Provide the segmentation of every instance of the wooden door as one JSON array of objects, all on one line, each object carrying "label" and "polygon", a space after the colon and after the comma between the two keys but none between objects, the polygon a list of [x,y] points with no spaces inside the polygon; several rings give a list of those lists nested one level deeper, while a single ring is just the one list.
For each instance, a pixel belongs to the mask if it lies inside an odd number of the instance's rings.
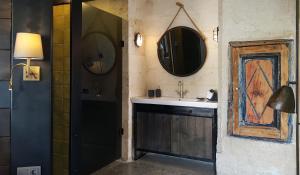
[{"label": "wooden door", "polygon": [[179,116],[174,115],[172,119],[171,134],[171,153],[184,156],[188,156],[206,159],[212,160],[214,158],[213,153],[213,129],[212,131],[213,123],[212,118],[197,117],[187,116]]},{"label": "wooden door", "polygon": [[168,153],[171,151],[171,140],[170,136],[171,136],[170,130],[171,132],[171,115],[165,114],[154,113],[142,112],[138,112],[137,115],[137,148],[135,149],[143,149],[151,151],[161,152]]}]

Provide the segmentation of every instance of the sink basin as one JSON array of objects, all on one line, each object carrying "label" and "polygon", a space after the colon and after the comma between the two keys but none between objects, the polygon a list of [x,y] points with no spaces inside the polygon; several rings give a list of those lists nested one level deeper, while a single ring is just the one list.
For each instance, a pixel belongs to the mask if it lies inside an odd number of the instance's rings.
[{"label": "sink basin", "polygon": [[196,99],[181,98],[165,97],[154,98],[144,97],[135,97],[131,99],[132,103],[149,104],[165,105],[176,106],[196,107],[208,108],[212,108],[216,109],[218,105],[217,102],[213,102],[203,101]]}]

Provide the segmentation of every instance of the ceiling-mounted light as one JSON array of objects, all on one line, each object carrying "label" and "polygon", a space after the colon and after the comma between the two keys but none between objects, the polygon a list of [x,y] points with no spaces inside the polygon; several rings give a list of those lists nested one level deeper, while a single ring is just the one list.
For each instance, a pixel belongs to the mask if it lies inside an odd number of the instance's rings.
[{"label": "ceiling-mounted light", "polygon": [[136,33],[135,35],[135,39],[134,40],[135,44],[137,47],[141,47],[143,44],[143,37],[140,33]]}]

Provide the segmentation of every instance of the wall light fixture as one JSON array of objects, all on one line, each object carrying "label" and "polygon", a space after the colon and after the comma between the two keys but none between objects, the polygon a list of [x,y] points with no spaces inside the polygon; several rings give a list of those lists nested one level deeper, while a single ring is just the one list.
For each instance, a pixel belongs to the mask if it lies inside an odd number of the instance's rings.
[{"label": "wall light fixture", "polygon": [[26,81],[39,81],[40,79],[40,67],[38,66],[30,66],[31,60],[43,60],[44,57],[43,52],[41,36],[40,34],[28,33],[17,33],[14,51],[14,58],[17,59],[23,59],[27,60],[27,63],[22,63],[14,65],[11,71],[11,76],[9,84],[9,89],[12,90],[12,83],[13,71],[15,67],[22,66],[23,68],[23,80]]},{"label": "wall light fixture", "polygon": [[137,47],[141,47],[143,44],[143,38],[142,34],[138,33],[135,34],[135,39],[134,40],[135,44]]}]

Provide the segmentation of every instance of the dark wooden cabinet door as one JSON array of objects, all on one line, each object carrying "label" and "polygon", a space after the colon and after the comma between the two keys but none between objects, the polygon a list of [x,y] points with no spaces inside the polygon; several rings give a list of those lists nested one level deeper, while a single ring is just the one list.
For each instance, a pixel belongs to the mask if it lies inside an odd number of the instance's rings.
[{"label": "dark wooden cabinet door", "polygon": [[171,153],[179,155],[188,156],[213,160],[212,140],[213,136],[212,131],[213,122],[212,124],[212,118],[195,117],[187,116],[183,116],[173,115],[172,119],[171,136],[171,142],[172,148]]},{"label": "dark wooden cabinet door", "polygon": [[160,152],[170,152],[171,150],[171,137],[170,139],[171,131],[171,116],[166,114],[165,114],[139,112],[137,114],[137,148],[139,149],[143,149]]}]

